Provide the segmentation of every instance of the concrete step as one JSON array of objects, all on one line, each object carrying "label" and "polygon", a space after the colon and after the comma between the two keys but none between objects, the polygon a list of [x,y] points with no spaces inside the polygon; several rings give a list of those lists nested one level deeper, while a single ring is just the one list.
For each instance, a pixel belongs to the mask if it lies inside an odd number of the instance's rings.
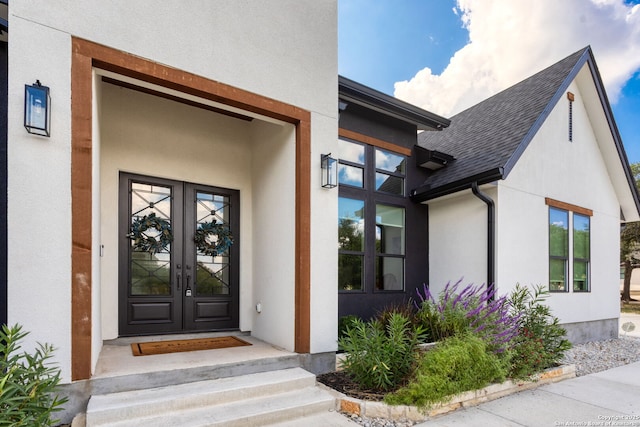
[{"label": "concrete step", "polygon": [[314,414],[306,416],[302,419],[289,420],[272,424],[269,424],[269,427],[302,427],[300,426],[309,427],[356,427],[356,424],[347,417],[334,410],[324,411]]},{"label": "concrete step", "polygon": [[335,407],[335,399],[327,392],[315,386],[315,376],[300,368],[288,369],[198,382],[143,390],[139,390],[92,396],[87,407],[86,426],[209,426],[262,425],[289,420],[323,411],[329,411]]}]

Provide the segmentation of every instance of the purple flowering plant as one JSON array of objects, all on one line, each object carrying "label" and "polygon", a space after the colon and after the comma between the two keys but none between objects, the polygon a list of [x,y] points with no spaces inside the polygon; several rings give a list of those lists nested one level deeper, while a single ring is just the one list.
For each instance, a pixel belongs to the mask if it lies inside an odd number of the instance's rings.
[{"label": "purple flowering plant", "polygon": [[494,287],[469,284],[461,289],[462,279],[453,284],[448,283],[436,299],[425,283],[422,290],[417,292],[417,298],[414,302],[417,310],[416,318],[428,331],[429,340],[439,341],[448,337],[470,332],[482,338],[487,344],[489,350],[499,354],[510,348],[510,344],[518,334],[520,326],[520,315],[512,313],[506,296],[496,298]]}]

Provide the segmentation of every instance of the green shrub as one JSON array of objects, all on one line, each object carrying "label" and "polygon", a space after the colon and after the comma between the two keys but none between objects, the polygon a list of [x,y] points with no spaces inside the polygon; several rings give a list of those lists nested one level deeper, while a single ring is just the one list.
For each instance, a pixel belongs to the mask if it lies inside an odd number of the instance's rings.
[{"label": "green shrub", "polygon": [[500,382],[505,379],[506,368],[495,354],[487,350],[487,345],[482,339],[472,334],[465,334],[450,337],[439,343],[435,349],[425,353],[419,361],[413,378],[408,385],[385,397],[386,403],[395,404],[413,405],[425,407],[438,402],[444,402],[450,396],[466,391],[480,389],[494,382]]},{"label": "green shrub", "polygon": [[388,391],[398,386],[411,372],[416,359],[416,349],[422,334],[422,330],[413,328],[409,318],[399,313],[393,313],[388,317],[388,322],[385,326],[379,321],[373,320],[366,323],[359,319],[353,320],[346,330],[345,334],[339,341],[339,347],[345,351],[346,355],[342,362],[343,369],[350,377],[362,387],[379,391]]},{"label": "green shrub", "polygon": [[524,378],[542,370],[556,365],[562,360],[565,351],[571,348],[571,344],[566,338],[566,332],[559,324],[559,319],[552,315],[550,308],[542,303],[550,294],[540,285],[530,288],[517,284],[509,297],[509,304],[513,314],[519,316],[520,329],[512,349],[513,356],[511,369],[509,376],[516,378]]},{"label": "green shrub", "polygon": [[61,399],[55,394],[55,390],[60,380],[60,373],[59,369],[52,367],[49,361],[53,354],[54,348],[48,344],[39,344],[33,355],[26,352],[18,353],[21,347],[19,343],[28,333],[22,331],[22,327],[18,325],[11,327],[3,325],[0,334],[0,425],[21,426],[45,426],[54,425],[59,421],[51,419],[52,413],[62,410],[61,406],[66,402],[66,398]]},{"label": "green shrub", "polygon": [[373,318],[373,320],[381,323],[385,328],[389,325],[391,317],[395,314],[399,314],[406,318],[413,324],[414,319],[415,309],[411,304],[407,303],[396,303],[385,306],[383,309],[379,310]]},{"label": "green shrub", "polygon": [[[348,316],[343,316],[338,319],[338,337],[339,339],[345,336],[347,331],[348,327],[350,327],[355,320],[359,319],[359,317],[354,315],[346,315]],[[341,348],[338,349],[342,350]]]}]

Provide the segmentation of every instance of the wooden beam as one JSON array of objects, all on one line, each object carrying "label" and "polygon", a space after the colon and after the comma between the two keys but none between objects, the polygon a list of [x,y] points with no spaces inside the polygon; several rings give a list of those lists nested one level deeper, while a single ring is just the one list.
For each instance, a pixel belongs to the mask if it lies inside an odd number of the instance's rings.
[{"label": "wooden beam", "polygon": [[382,140],[372,137],[356,132],[341,128],[339,130],[339,136],[378,147],[383,149],[407,156],[411,156],[412,152],[410,148],[398,145]]},{"label": "wooden beam", "polygon": [[569,211],[588,216],[593,216],[593,210],[585,208],[575,205],[560,201],[549,198],[545,198],[545,203],[550,206],[553,207]]}]

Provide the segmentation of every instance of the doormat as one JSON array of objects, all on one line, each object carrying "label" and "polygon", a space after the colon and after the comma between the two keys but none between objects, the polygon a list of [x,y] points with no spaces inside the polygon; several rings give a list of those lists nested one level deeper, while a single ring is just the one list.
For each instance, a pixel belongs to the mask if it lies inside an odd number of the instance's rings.
[{"label": "doormat", "polygon": [[223,336],[223,337],[162,341],[135,343],[131,344],[132,350],[134,356],[140,356],[194,351],[226,348],[242,346],[248,346],[252,344],[234,336]]}]

